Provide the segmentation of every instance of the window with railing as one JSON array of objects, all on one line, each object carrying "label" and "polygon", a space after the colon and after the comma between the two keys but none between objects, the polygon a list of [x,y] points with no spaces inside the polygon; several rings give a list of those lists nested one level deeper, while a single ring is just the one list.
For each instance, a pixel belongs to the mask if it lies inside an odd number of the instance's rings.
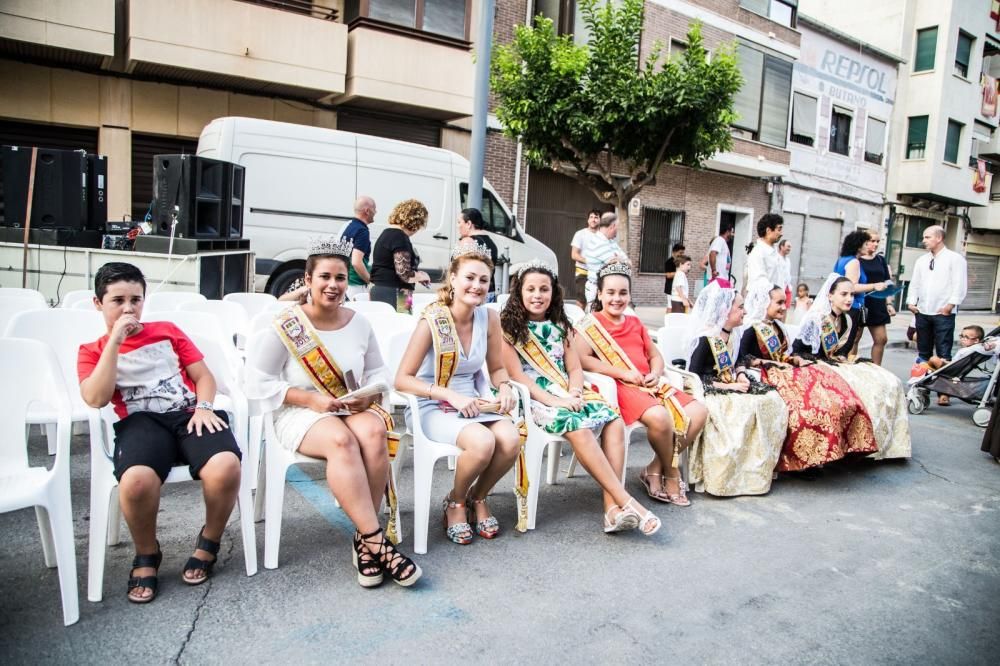
[{"label": "window with railing", "polygon": [[315,2],[308,0],[239,0],[248,3],[304,15],[323,20],[336,21],[339,17],[339,12],[331,3]]},{"label": "window with railing", "polygon": [[682,241],[684,230],[685,212],[681,211],[644,207],[643,212],[641,245],[640,254],[640,272],[655,273],[662,273],[666,261],[671,255],[670,251],[673,245]]},{"label": "window with railing", "polygon": [[850,155],[850,140],[853,117],[849,110],[834,105],[831,119],[829,143],[829,151],[846,156]]},{"label": "window with railing", "polygon": [[964,78],[968,78],[971,56],[975,39],[967,33],[960,30],[958,34],[955,63],[955,73]]},{"label": "window with railing", "polygon": [[884,152],[886,136],[886,122],[872,117],[868,117],[866,131],[864,160],[871,163],[879,165],[883,163]]},{"label": "window with railing", "polygon": [[359,19],[369,19],[380,23],[432,34],[468,42],[471,16],[471,0],[345,0],[344,5],[345,22],[352,23]]},{"label": "window with railing", "polygon": [[926,140],[929,116],[909,117],[908,126],[906,150],[905,159],[921,159],[925,157]]},{"label": "window with railing", "polygon": [[733,125],[737,130],[742,130],[747,138],[783,148],[786,146],[791,88],[792,62],[766,53],[741,42],[737,47],[737,56],[744,83],[734,99],[734,109],[739,116]]},{"label": "window with railing", "polygon": [[813,146],[815,141],[817,120],[817,98],[796,92],[793,96],[792,117],[792,127],[790,137],[793,142],[808,146]]}]

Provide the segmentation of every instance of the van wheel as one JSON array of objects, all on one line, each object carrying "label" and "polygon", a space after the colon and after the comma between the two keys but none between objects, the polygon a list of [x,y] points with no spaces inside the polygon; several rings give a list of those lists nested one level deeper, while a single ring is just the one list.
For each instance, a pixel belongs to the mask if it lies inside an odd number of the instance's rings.
[{"label": "van wheel", "polygon": [[279,297],[289,291],[289,290],[294,281],[303,277],[304,272],[303,268],[296,268],[288,268],[273,276],[268,285],[268,292],[277,297]]}]

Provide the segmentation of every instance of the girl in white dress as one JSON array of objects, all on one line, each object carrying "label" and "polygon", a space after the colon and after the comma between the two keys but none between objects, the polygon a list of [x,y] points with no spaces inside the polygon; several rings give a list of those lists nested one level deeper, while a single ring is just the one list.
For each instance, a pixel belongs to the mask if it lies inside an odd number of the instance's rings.
[{"label": "girl in white dress", "polygon": [[[456,444],[462,451],[457,460],[454,485],[443,501],[445,531],[448,538],[458,544],[470,544],[474,532],[469,515],[476,524],[475,533],[488,540],[499,535],[499,525],[485,501],[490,490],[513,466],[520,451],[519,435],[511,419],[503,415],[514,409],[517,401],[502,359],[502,335],[498,313],[482,306],[489,288],[493,265],[476,244],[459,246],[452,261],[446,283],[439,293],[439,301],[425,309],[397,370],[395,385],[397,390],[419,396],[419,415],[407,412],[406,419],[420,418],[424,430],[431,439]],[[485,361],[492,383],[498,390],[496,399],[491,396],[490,386],[483,372]],[[442,363],[455,363],[442,371]]]},{"label": "girl in white dress", "polygon": [[385,573],[402,586],[412,585],[421,575],[421,568],[397,551],[380,527],[377,512],[390,477],[386,427],[392,420],[378,407],[379,395],[351,400],[340,400],[353,381],[363,386],[386,378],[385,368],[371,328],[365,317],[341,306],[347,290],[348,265],[352,244],[329,239],[314,243],[307,261],[304,279],[311,301],[285,309],[275,317],[275,325],[254,337],[247,355],[247,396],[258,401],[263,410],[273,410],[275,431],[282,447],[327,461],[326,474],[332,492],[355,526],[353,561],[357,567],[359,583],[366,588],[380,584]]}]

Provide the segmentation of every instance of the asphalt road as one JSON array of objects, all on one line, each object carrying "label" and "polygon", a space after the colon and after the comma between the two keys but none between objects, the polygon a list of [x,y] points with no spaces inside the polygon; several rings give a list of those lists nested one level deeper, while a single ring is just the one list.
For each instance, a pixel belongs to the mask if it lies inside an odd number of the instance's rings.
[{"label": "asphalt road", "polygon": [[[127,604],[124,591],[132,552],[128,538],[108,551],[103,603],[86,602],[88,464],[85,437],[74,438],[73,493],[82,618],[74,627],[62,627],[56,571],[44,569],[32,510],[0,515],[0,660],[5,664],[36,663],[337,663],[556,662],[647,663],[995,664],[1000,651],[997,602],[1000,588],[1000,466],[978,449],[982,431],[971,422],[972,407],[957,405],[911,417],[914,457],[911,461],[836,465],[815,481],[779,479],[768,496],[728,499],[694,495],[692,507],[656,506],[665,528],[653,537],[602,534],[598,490],[586,475],[541,488],[537,531],[461,547],[446,542],[433,509],[428,555],[418,558],[426,576],[413,590],[389,583],[368,591],[356,584],[350,561],[350,525],[332,502],[317,465],[293,472],[287,485],[280,567],[246,578],[235,516],[224,539],[222,560],[209,584],[192,588],[179,582],[180,570],[201,524],[200,492],[196,483],[171,486],[164,491],[159,534],[164,553],[158,600],[146,607]],[[503,526],[513,525],[514,506],[509,477],[491,501]],[[640,492],[635,476],[649,455],[647,443],[635,441],[630,451],[630,490]],[[409,535],[412,516],[412,480],[407,466],[401,485],[401,501]],[[892,348],[886,365],[902,377],[913,353]],[[437,469],[434,497],[444,496],[448,474],[442,462]],[[36,461],[44,461],[42,440],[34,438]],[[257,525],[258,551],[263,562],[263,525]]]}]

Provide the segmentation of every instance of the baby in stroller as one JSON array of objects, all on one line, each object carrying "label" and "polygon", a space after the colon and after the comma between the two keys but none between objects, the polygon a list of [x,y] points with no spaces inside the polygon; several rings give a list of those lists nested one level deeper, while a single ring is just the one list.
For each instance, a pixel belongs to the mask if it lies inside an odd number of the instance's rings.
[{"label": "baby in stroller", "polygon": [[973,325],[963,328],[959,337],[960,348],[951,362],[936,357],[915,365],[908,383],[908,408],[911,414],[919,414],[929,405],[931,390],[939,394],[939,405],[945,406],[950,404],[950,396],[972,404],[978,403],[979,409],[973,414],[973,420],[980,425],[985,425],[989,418],[989,407],[995,399],[998,371],[1000,367],[995,361],[1000,348],[1000,326],[985,336],[982,327]]}]

